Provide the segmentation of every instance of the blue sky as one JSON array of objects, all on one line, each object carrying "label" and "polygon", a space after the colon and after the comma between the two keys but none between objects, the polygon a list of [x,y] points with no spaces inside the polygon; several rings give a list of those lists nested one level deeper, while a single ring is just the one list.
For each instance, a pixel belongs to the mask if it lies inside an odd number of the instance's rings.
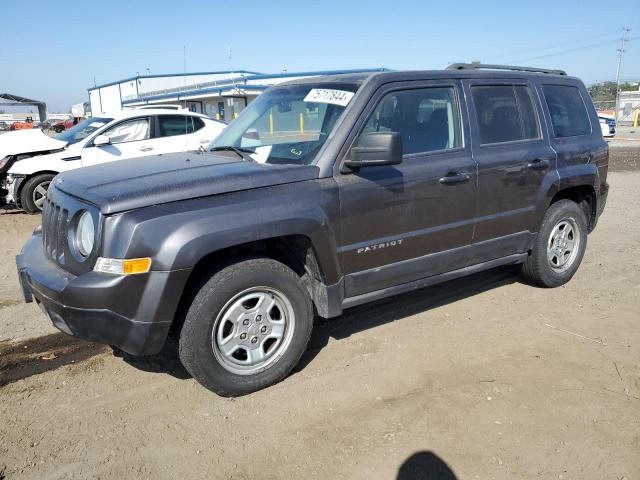
[{"label": "blue sky", "polygon": [[637,0],[600,1],[542,0],[535,2],[455,0],[439,1],[343,1],[326,0],[314,2],[297,1],[153,1],[115,0],[99,3],[73,0],[58,2],[35,0],[26,2],[4,1],[0,10],[0,90],[46,101],[50,111],[68,111],[70,105],[87,99],[86,89],[95,81],[102,83],[144,73],[148,67],[152,73],[182,72],[183,68],[183,46],[187,46],[187,71],[227,70],[227,47],[232,46],[234,68],[269,72],[374,67],[383,66],[394,69],[439,69],[454,61],[481,61],[561,68],[589,83],[614,79],[616,66],[616,52],[623,24],[632,28],[621,75],[623,79],[640,79],[640,6]]}]

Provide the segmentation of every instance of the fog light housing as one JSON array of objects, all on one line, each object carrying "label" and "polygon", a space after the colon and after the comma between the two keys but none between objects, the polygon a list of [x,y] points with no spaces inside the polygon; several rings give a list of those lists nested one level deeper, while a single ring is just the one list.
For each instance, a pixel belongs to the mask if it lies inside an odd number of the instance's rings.
[{"label": "fog light housing", "polygon": [[122,259],[118,259],[99,257],[96,261],[94,268],[94,271],[104,273],[119,275],[129,275],[146,273],[150,270],[151,262],[151,258]]}]

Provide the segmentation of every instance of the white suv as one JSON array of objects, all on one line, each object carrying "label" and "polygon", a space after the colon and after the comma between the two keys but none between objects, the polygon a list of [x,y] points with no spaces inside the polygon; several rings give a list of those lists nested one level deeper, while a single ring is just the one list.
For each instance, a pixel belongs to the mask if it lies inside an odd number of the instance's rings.
[{"label": "white suv", "polygon": [[0,203],[13,204],[24,209],[28,213],[36,213],[41,210],[49,184],[56,174],[68,170],[112,161],[129,159],[153,155],[197,150],[208,145],[221,133],[226,124],[186,110],[148,109],[137,109],[91,117],[54,137],[49,137],[39,130],[26,130],[8,133],[0,136]]}]

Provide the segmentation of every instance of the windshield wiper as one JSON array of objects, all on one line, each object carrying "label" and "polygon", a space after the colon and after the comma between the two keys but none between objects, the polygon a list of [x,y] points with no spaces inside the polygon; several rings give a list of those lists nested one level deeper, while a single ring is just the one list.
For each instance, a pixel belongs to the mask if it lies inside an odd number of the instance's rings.
[{"label": "windshield wiper", "polygon": [[231,146],[217,146],[219,147],[214,147],[210,149],[211,152],[220,151],[231,151],[235,153],[245,161],[256,162],[250,155],[255,153],[255,151],[247,148]]}]

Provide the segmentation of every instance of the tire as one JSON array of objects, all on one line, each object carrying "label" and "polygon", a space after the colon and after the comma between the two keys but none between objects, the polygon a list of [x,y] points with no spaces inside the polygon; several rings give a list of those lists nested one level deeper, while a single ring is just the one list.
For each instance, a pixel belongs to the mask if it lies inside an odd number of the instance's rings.
[{"label": "tire", "polygon": [[55,176],[54,174],[41,174],[33,177],[28,180],[21,189],[20,198],[21,205],[26,213],[31,214],[40,213],[42,210],[43,202],[50,183]]},{"label": "tire", "polygon": [[542,224],[531,251],[522,269],[523,276],[528,282],[537,286],[549,288],[561,286],[569,281],[577,271],[584,255],[587,242],[587,226],[584,213],[580,206],[571,200],[560,200],[549,207],[543,219]]},{"label": "tire", "polygon": [[247,258],[219,270],[200,288],[188,309],[179,337],[179,356],[186,370],[204,387],[222,396],[241,396],[274,384],[285,378],[298,363],[308,344],[313,326],[313,311],[310,297],[297,274],[280,262],[266,258]]}]

